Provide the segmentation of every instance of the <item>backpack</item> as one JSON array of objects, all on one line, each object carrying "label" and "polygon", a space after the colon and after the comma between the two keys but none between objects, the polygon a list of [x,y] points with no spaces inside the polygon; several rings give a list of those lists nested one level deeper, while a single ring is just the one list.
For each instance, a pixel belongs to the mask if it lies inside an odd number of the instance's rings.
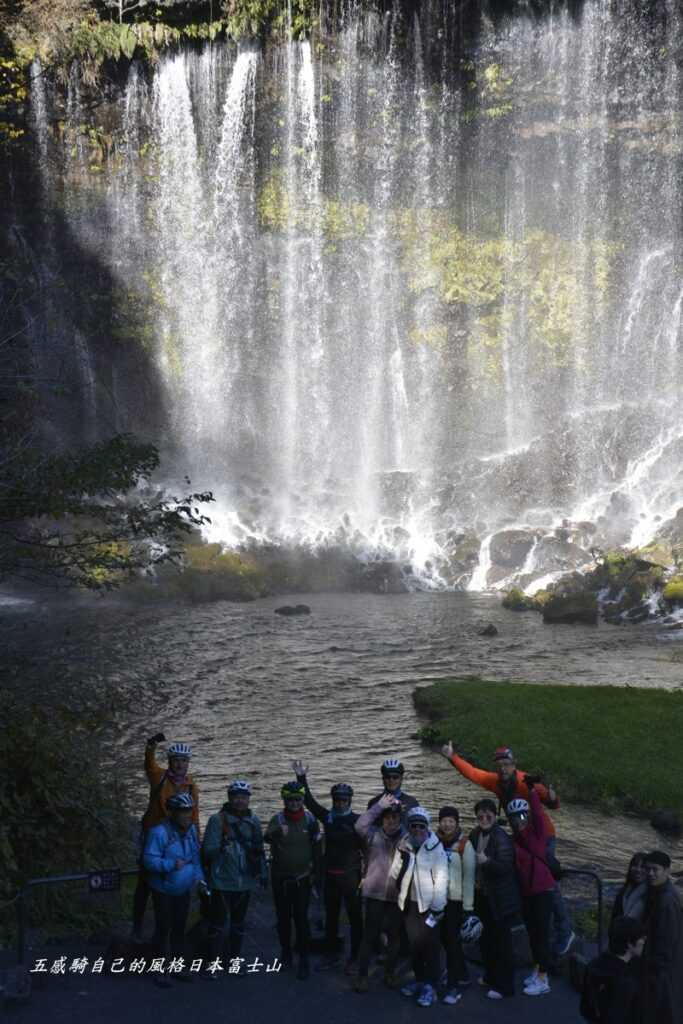
[{"label": "backpack", "polygon": [[264,853],[263,845],[254,841],[254,829],[250,825],[250,838],[246,837],[236,823],[230,824],[227,820],[226,812],[221,810],[221,818],[223,842],[229,841],[232,836],[242,849],[244,853],[247,873],[256,878],[261,876]]}]

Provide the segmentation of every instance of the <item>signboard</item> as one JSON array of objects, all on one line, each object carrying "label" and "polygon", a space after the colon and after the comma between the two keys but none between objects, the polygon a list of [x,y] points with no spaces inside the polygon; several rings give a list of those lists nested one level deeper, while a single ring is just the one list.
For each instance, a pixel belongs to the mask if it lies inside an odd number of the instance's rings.
[{"label": "signboard", "polygon": [[89,873],[88,878],[88,888],[91,893],[112,892],[120,890],[121,884],[121,880],[120,869],[113,869],[109,870],[99,871]]}]

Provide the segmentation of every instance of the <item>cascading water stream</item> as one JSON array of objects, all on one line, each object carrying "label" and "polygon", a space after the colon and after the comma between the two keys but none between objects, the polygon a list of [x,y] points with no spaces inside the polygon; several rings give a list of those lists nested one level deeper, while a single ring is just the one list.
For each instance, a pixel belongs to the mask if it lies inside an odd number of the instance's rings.
[{"label": "cascading water stream", "polygon": [[[596,546],[646,542],[683,503],[683,480],[674,468],[683,427],[681,417],[680,152],[681,75],[675,40],[682,21],[675,0],[666,0],[666,16],[645,30],[636,0],[618,14],[606,0],[587,0],[579,13],[557,3],[547,17],[514,16],[483,20],[472,50],[460,49],[460,24],[448,5],[430,5],[408,15],[398,2],[382,14],[348,5],[332,44],[308,40],[238,47],[224,41],[163,54],[152,70],[132,62],[122,94],[112,103],[109,151],[95,175],[79,68],[71,68],[62,110],[36,65],[31,100],[36,157],[46,202],[66,194],[64,219],[84,251],[97,248],[128,308],[125,344],[141,346],[161,385],[167,428],[164,442],[174,474],[217,492],[212,536],[231,544],[247,541],[345,546],[357,556],[394,559],[418,584],[482,589],[505,574],[491,563],[491,540],[498,531],[533,531],[538,540],[509,575],[546,575],[548,543],[563,522],[590,521]],[[117,352],[82,331],[76,337],[88,364],[89,419],[105,420],[98,376],[107,359],[120,377]],[[65,120],[62,144],[49,126]],[[577,528],[585,556],[594,542]],[[568,551],[571,566],[581,565],[581,552]]]}]

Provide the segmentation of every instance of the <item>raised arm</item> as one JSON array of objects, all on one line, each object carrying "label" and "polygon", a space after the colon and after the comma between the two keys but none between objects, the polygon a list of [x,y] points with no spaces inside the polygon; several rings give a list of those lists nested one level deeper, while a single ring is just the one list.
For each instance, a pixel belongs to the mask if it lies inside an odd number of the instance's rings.
[{"label": "raised arm", "polygon": [[490,791],[495,792],[498,779],[496,772],[488,772],[477,768],[455,753],[452,742],[450,741],[442,747],[441,753],[465,778],[477,785]]},{"label": "raised arm", "polygon": [[160,783],[165,771],[157,762],[155,756],[156,748],[159,742],[163,741],[163,734],[159,733],[147,740],[144,757],[144,768],[149,782],[151,786],[156,786]]},{"label": "raised arm", "polygon": [[375,826],[384,808],[382,804],[383,798],[375,803],[359,817],[355,824],[355,831],[360,835],[363,840],[367,840],[369,831]]},{"label": "raised arm", "polygon": [[329,811],[315,799],[310,789],[307,777],[307,769],[300,758],[292,762],[292,766],[298,781],[304,784],[305,790],[305,805],[314,815],[319,822],[325,823]]}]

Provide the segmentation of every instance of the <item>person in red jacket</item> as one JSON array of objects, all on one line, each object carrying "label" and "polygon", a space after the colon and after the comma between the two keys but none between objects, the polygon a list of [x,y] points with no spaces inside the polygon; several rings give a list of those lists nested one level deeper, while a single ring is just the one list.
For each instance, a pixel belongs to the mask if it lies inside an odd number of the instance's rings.
[{"label": "person in red jacket", "polygon": [[[494,753],[495,771],[487,771],[477,768],[454,752],[453,743],[449,740],[448,744],[444,745],[441,752],[460,773],[471,782],[495,794],[499,802],[499,813],[514,798],[529,799],[529,789],[524,780],[527,776],[517,768],[513,751],[507,746],[498,747]],[[568,912],[559,885],[555,885],[553,891],[553,902],[552,917],[554,928],[553,954],[557,957],[566,955],[575,938]],[[556,792],[552,785],[546,786],[534,779],[536,792],[542,804],[552,810],[559,809],[560,803]],[[543,810],[547,831],[547,843],[546,856],[554,860],[556,841],[555,826],[550,816]]]},{"label": "person in red jacket", "polygon": [[525,780],[529,794],[529,800],[517,797],[507,805],[507,815],[513,834],[517,872],[522,898],[522,908],[532,951],[536,964],[534,972],[525,981],[524,993],[530,997],[549,993],[548,971],[553,963],[549,947],[549,932],[555,880],[545,859],[548,835],[546,821],[539,797],[530,778],[526,775]]}]

